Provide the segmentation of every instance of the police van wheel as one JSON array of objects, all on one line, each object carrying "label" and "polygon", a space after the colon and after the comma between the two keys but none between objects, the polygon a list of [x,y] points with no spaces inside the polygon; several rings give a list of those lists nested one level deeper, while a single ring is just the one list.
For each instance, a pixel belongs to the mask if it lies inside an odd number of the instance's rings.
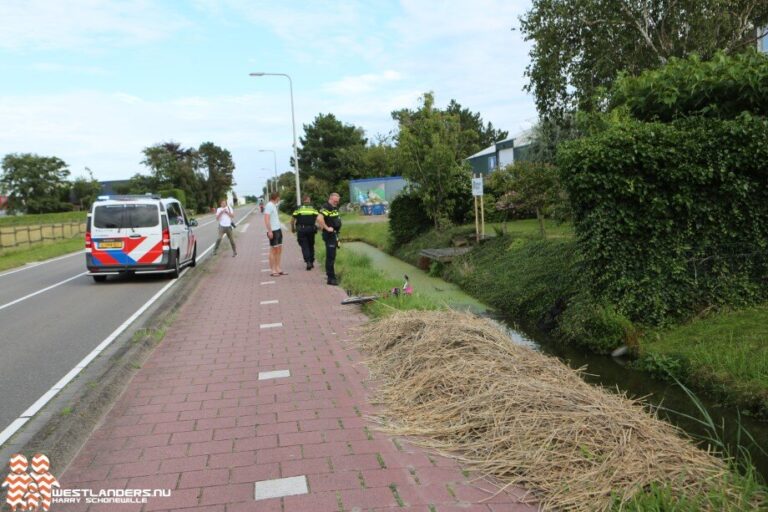
[{"label": "police van wheel", "polygon": [[190,267],[195,267],[197,262],[196,263],[197,244],[195,243],[193,251],[193,255],[190,263]]},{"label": "police van wheel", "polygon": [[171,275],[172,280],[173,279],[179,278],[181,269],[180,268],[180,260],[178,252],[174,252],[173,254],[172,252],[173,264],[173,270],[170,275]]},{"label": "police van wheel", "polygon": [[93,280],[96,282],[105,282],[107,278],[107,276],[105,275],[93,275]]}]

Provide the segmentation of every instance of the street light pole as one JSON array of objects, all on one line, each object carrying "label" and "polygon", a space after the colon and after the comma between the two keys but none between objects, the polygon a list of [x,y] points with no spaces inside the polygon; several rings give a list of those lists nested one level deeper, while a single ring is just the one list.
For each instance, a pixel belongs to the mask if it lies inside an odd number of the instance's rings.
[{"label": "street light pole", "polygon": [[287,78],[289,82],[290,97],[291,103],[292,126],[293,134],[293,144],[294,166],[296,177],[296,198],[297,206],[301,206],[300,184],[297,148],[297,143],[295,123],[294,102],[293,98],[292,81],[291,77],[287,74],[283,73],[254,72],[249,74],[249,76],[259,77],[264,76],[283,76]]},{"label": "street light pole", "polygon": [[274,165],[275,185],[275,190],[277,190],[278,177],[276,161],[276,153],[274,150],[266,149],[259,149],[258,152],[269,152],[273,153]]}]

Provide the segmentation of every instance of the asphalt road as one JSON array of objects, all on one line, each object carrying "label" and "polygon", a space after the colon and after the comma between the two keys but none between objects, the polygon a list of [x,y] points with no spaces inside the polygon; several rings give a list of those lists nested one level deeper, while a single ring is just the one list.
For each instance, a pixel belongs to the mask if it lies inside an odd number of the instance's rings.
[{"label": "asphalt road", "polygon": [[[63,257],[46,263],[0,273],[0,396],[0,433],[58,382],[162,288],[169,283],[169,277],[162,275],[149,275],[126,278],[110,277],[105,283],[95,283],[91,277],[85,274],[85,253],[81,252]],[[212,215],[198,217],[199,225],[195,230],[198,240],[198,256],[216,242],[217,226]],[[236,219],[240,219],[254,208],[250,205],[236,209]],[[238,231],[258,218],[252,214],[237,227]],[[229,250],[228,240],[224,240],[222,249],[226,254]],[[132,323],[134,329],[141,324],[141,317]],[[159,300],[174,292],[172,286]]]}]

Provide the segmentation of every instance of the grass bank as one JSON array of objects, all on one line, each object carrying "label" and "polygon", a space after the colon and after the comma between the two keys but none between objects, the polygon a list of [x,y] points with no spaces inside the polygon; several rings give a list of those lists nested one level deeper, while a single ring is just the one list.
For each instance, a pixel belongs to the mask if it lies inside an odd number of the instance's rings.
[{"label": "grass bank", "polygon": [[[521,298],[516,307],[532,316],[547,309],[547,304],[565,287],[572,286],[573,281],[556,274],[565,265],[574,265],[572,241],[567,239],[545,240],[500,237],[483,245],[484,251],[471,254],[477,265],[489,265],[506,257],[508,252],[514,252],[519,259],[512,275],[495,276],[484,272],[476,273],[481,279],[470,278],[471,273],[466,273],[467,281],[476,297],[489,290],[500,304],[506,304],[510,296]],[[690,490],[681,494],[679,484],[662,471],[660,476],[650,478],[647,486],[636,486],[627,493],[612,492],[597,508],[595,498],[577,498],[576,509],[624,511],[671,510],[691,511],[700,510],[745,510],[764,500],[765,489],[754,474],[748,471],[744,477],[732,468],[714,481],[718,483],[711,488],[696,491],[697,485],[706,486],[709,480],[690,480]],[[485,416],[477,415],[478,401],[471,394],[478,392],[485,396],[484,386],[471,386],[452,396],[447,381],[455,386],[458,379],[450,379],[428,391],[416,386],[407,385],[394,376],[400,375],[406,365],[397,363],[397,371],[383,372],[398,382],[398,393],[406,393],[418,400],[418,405],[403,403],[401,394],[390,403],[406,412],[395,415],[398,423],[410,413],[420,420],[436,415],[443,419],[438,424],[456,434],[458,430],[444,424],[445,417],[439,410],[440,405],[462,416],[457,421],[466,425],[474,446],[505,448],[503,442],[478,440],[476,424],[486,419],[493,425],[507,425],[493,409]],[[336,268],[344,288],[353,295],[375,293],[401,284],[398,280],[390,279],[379,270],[373,267],[369,258],[346,251],[341,247],[336,262]],[[583,430],[577,429],[579,440],[567,467],[574,468],[576,458],[592,468],[597,460],[610,474],[627,476],[624,466],[608,462],[602,453],[606,448],[606,442],[597,442],[594,446],[585,444]],[[390,317],[397,311],[407,309],[439,309],[433,302],[417,297],[388,298],[380,302],[364,306],[364,311],[373,318]],[[512,415],[520,426],[505,431],[525,432],[550,438],[552,428],[560,432],[572,425],[573,411],[569,409],[569,421],[549,429],[536,421],[522,420],[520,415]],[[377,245],[384,241],[380,227],[370,225],[346,231],[345,238],[353,237]],[[510,444],[521,458],[544,460],[533,455],[540,453],[541,443],[537,441],[535,448],[523,449],[519,442]],[[520,396],[516,381],[509,379],[510,391],[500,393],[507,398]],[[462,343],[441,335],[435,337],[454,350]],[[546,411],[552,410],[547,400],[537,399],[531,402]],[[569,472],[575,478],[582,478],[591,474],[589,469]],[[539,284],[533,300],[522,300],[530,288]],[[459,356],[461,375],[466,375],[467,359]],[[425,352],[436,355],[452,352],[436,347]],[[536,374],[534,389],[541,390],[541,374]],[[443,440],[432,437],[433,430],[428,435],[431,442],[444,446]],[[494,372],[480,371],[481,382],[487,382],[488,373],[499,375]],[[318,243],[318,256],[324,261],[322,244]],[[594,399],[587,400],[589,411],[594,411]],[[372,331],[381,334],[378,323],[370,327]],[[436,375],[444,374],[445,365],[440,364]],[[426,403],[424,397],[430,393],[434,403]],[[487,403],[503,404],[503,400],[491,400]],[[540,468],[535,468],[532,473],[541,476]],[[617,425],[614,417],[605,424]],[[418,329],[405,329],[412,336]],[[545,286],[558,278],[556,286]],[[422,429],[419,437],[423,440],[426,431]],[[416,378],[417,383],[424,384],[424,378]],[[546,501],[548,493],[538,496]],[[409,339],[401,345],[411,346]],[[508,382],[501,375],[499,382]],[[606,393],[595,388],[594,393]],[[488,468],[477,466],[481,472]],[[555,379],[561,389],[561,380]],[[423,314],[413,318],[423,319]],[[392,336],[384,336],[391,342]],[[631,487],[631,479],[625,478]],[[626,453],[624,447],[618,452]]]},{"label": "grass bank", "polygon": [[19,226],[48,224],[65,223],[76,221],[86,222],[86,211],[78,212],[67,212],[44,214],[21,215],[15,216],[4,216],[0,217],[0,227],[11,226]]},{"label": "grass bank", "polygon": [[78,236],[72,239],[49,242],[28,248],[20,249],[13,249],[5,251],[0,254],[0,271],[9,269],[21,266],[25,264],[41,261],[60,256],[83,249],[84,243],[82,236]]}]

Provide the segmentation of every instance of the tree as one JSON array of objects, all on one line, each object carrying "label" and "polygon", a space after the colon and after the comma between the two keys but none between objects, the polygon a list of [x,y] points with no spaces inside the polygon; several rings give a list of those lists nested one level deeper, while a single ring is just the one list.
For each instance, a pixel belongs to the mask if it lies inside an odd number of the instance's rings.
[{"label": "tree", "polygon": [[[508,132],[494,129],[492,123],[484,124],[481,115],[461,106],[456,100],[451,99],[443,113],[457,118],[459,127],[458,140],[458,153],[465,158],[496,142],[507,138]],[[406,120],[416,120],[421,113],[407,109],[401,109],[391,113],[392,117],[399,122]]]},{"label": "tree", "polygon": [[302,179],[313,177],[329,183],[335,187],[339,182],[350,179],[350,169],[343,164],[343,153],[353,148],[363,148],[367,142],[362,129],[350,124],[345,124],[338,120],[334,115],[330,114],[318,114],[312,124],[304,125],[305,136],[300,138],[301,148],[298,149],[299,164]]},{"label": "tree", "polygon": [[497,203],[497,208],[504,210],[514,210],[533,211],[538,221],[541,236],[546,238],[545,217],[550,214],[557,208],[567,203],[558,174],[557,168],[550,164],[531,162],[520,162],[509,166],[493,174],[491,178],[495,187],[501,189],[505,192]]},{"label": "tree", "polygon": [[233,174],[235,166],[230,152],[210,142],[207,142],[200,145],[197,154],[200,169],[205,171],[205,177],[203,191],[203,204],[207,206],[213,206],[217,204],[220,199],[225,196],[227,191],[231,189],[234,184]]},{"label": "tree", "polygon": [[148,147],[143,150],[145,159],[141,162],[152,170],[154,185],[159,189],[177,188],[184,191],[187,198],[186,208],[196,210],[200,207],[204,207],[205,200],[203,183],[204,179],[198,172],[198,158],[197,151],[192,148],[182,148],[180,144],[175,142],[167,142]]},{"label": "tree", "polygon": [[101,191],[101,186],[98,181],[94,178],[91,170],[87,166],[85,169],[87,173],[88,177],[81,176],[75,179],[71,188],[74,199],[78,204],[81,210],[88,210],[96,199]]},{"label": "tree", "polygon": [[434,108],[434,94],[429,92],[422,95],[420,108],[411,115],[406,111],[393,112],[393,117],[399,120],[398,151],[401,163],[402,174],[416,189],[423,202],[428,215],[437,228],[448,223],[459,206],[459,202],[465,199],[469,204],[469,190],[471,174],[462,154],[461,137],[462,131],[458,115],[447,113]]},{"label": "tree", "polygon": [[695,52],[706,60],[720,50],[730,53],[739,52],[755,44],[757,34],[756,27],[768,26],[768,1],[758,0],[533,0],[533,6],[520,20],[525,39],[534,43],[530,53],[531,61],[525,72],[530,81],[525,89],[534,93],[541,117],[558,117],[576,109],[592,111],[601,107],[599,91],[610,87],[621,70],[634,75],[646,69],[659,67],[673,57],[684,57]]},{"label": "tree", "polygon": [[68,191],[68,184],[65,180],[70,173],[65,162],[56,157],[44,157],[33,154],[7,154],[2,161],[3,174],[0,178],[0,187],[8,196],[8,210],[13,211],[21,211],[32,214],[64,211],[68,209],[68,204],[64,199]]}]

